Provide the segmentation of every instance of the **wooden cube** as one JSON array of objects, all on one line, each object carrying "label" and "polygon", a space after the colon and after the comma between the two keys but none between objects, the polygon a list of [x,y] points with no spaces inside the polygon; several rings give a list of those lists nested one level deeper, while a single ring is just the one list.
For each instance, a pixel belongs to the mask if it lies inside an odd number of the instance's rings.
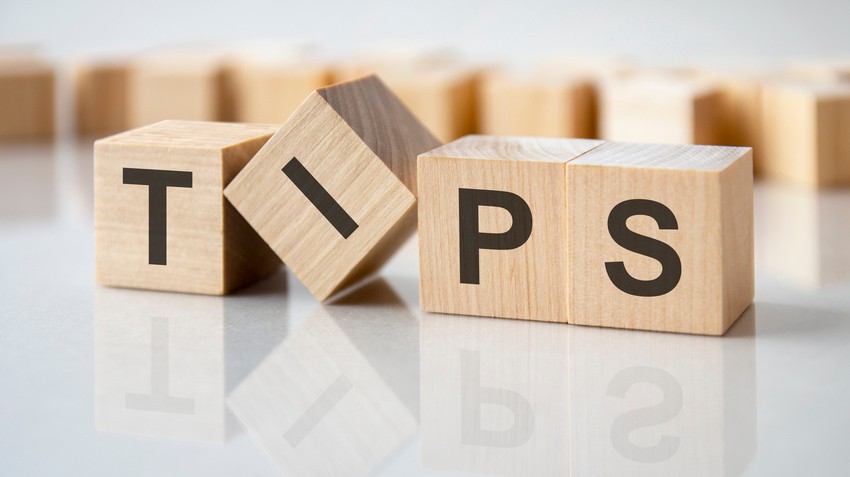
[{"label": "wooden cube", "polygon": [[566,278],[567,198],[565,175],[568,161],[598,146],[601,141],[487,136],[468,136],[421,155],[418,160],[419,188],[420,306],[423,311],[561,322],[567,322]]},{"label": "wooden cube", "polygon": [[54,92],[55,74],[53,66],[36,57],[8,55],[0,58],[0,140],[35,139],[52,138],[54,131]]},{"label": "wooden cube", "polygon": [[569,443],[570,475],[689,476],[742,476],[755,455],[757,444],[756,320],[758,311],[757,305],[749,308],[723,339],[703,336],[690,336],[578,327],[570,327],[567,345],[569,371],[556,375],[542,371],[535,381],[567,379],[569,383],[570,436]]},{"label": "wooden cube", "polygon": [[363,79],[321,89],[311,94],[286,123],[226,189],[225,195],[314,295],[322,300],[379,268],[416,228],[416,155],[437,146],[438,142],[376,76]]},{"label": "wooden cube", "polygon": [[606,143],[567,163],[568,263],[569,322],[576,324],[701,334],[722,335],[750,304],[754,296],[753,202],[752,155],[750,149],[727,147]]},{"label": "wooden cube", "polygon": [[271,123],[283,123],[313,91],[331,83],[330,71],[327,66],[317,61],[297,58],[283,59],[255,58],[250,56],[231,62],[227,68],[230,72],[234,97],[235,119],[242,122]]},{"label": "wooden cube", "polygon": [[133,64],[130,80],[130,127],[140,127],[163,120],[227,121],[233,119],[233,107],[225,62],[223,56],[208,51],[177,50],[146,54],[136,59]]},{"label": "wooden cube", "polygon": [[[363,338],[363,316],[354,318],[362,307],[349,307],[354,314],[346,325],[333,315],[347,313],[339,309],[333,314],[321,306],[297,327],[229,396],[227,401],[237,418],[256,438],[286,476],[338,476],[364,477],[370,475],[417,431],[417,410],[412,411],[397,392],[400,378],[407,385],[411,369],[406,363],[414,363],[413,374],[418,370],[418,353],[415,347],[400,347],[399,343],[418,343],[418,323],[414,318],[401,320],[396,310],[387,321],[390,331],[388,345],[379,359],[371,361],[374,342],[369,342],[368,350],[358,349],[357,330]],[[391,304],[385,311],[393,309]]]},{"label": "wooden cube", "polygon": [[639,75],[622,78],[609,79],[602,85],[600,116],[601,126],[600,137],[608,140],[637,142],[684,144],[717,144],[721,143],[720,114],[721,93],[715,85],[683,76],[665,75]]},{"label": "wooden cube", "polygon": [[533,73],[524,75],[507,72],[494,72],[485,76],[480,95],[480,132],[484,134],[554,137],[592,138],[596,136],[596,92],[594,84],[588,79],[573,76],[537,74]]},{"label": "wooden cube", "polygon": [[834,186],[850,184],[850,85],[820,85],[785,82],[774,82],[764,86],[762,101],[763,135],[763,152],[762,169],[766,177],[811,186]]},{"label": "wooden cube", "polygon": [[102,285],[210,294],[223,294],[263,277],[279,267],[280,261],[252,229],[224,199],[221,191],[276,130],[278,126],[178,121],[165,121],[96,141],[94,154],[96,279]]},{"label": "wooden cube", "polygon": [[130,60],[114,59],[79,60],[74,67],[74,89],[76,124],[77,133],[82,136],[104,136],[127,130],[130,126],[129,104],[130,94],[129,86],[130,80]]},{"label": "wooden cube", "polygon": [[741,74],[722,74],[715,76],[715,80],[721,93],[720,97],[719,116],[720,140],[718,144],[730,146],[749,147],[753,149],[754,171],[760,174],[762,167],[761,161],[762,139],[762,103],[761,99],[762,91],[762,78],[758,76]]}]

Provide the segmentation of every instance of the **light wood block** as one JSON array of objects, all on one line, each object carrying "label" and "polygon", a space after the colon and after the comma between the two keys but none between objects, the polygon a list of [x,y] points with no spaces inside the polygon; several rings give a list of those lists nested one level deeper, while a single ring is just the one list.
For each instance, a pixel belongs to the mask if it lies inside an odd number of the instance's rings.
[{"label": "light wood block", "polygon": [[722,335],[750,304],[754,296],[753,203],[752,155],[750,148],[606,143],[567,164],[568,256],[569,323],[587,325],[714,335]]},{"label": "light wood block", "polygon": [[419,190],[420,306],[423,311],[560,322],[567,322],[566,277],[567,198],[565,176],[568,161],[598,146],[601,141],[487,136],[468,136],[422,155],[418,158]]},{"label": "light wood block", "polygon": [[601,88],[600,137],[609,140],[635,142],[682,144],[719,144],[722,139],[720,128],[721,94],[719,89],[711,84],[686,77],[670,75],[639,75],[622,78],[608,79]]},{"label": "light wood block", "polygon": [[53,66],[35,57],[8,55],[0,58],[0,140],[35,139],[51,138],[54,133],[54,95],[55,73]]},{"label": "light wood block", "polygon": [[94,158],[96,280],[102,285],[209,294],[224,294],[267,275],[279,267],[280,261],[252,229],[224,199],[221,191],[271,136],[278,126],[178,121],[164,121],[156,124],[99,140],[95,143]]},{"label": "light wood block", "polygon": [[277,133],[224,191],[227,198],[317,298],[323,300],[379,268],[416,228],[416,155],[440,144],[381,81],[372,76],[364,79],[323,88],[310,95]]},{"label": "light wood block", "polygon": [[762,140],[762,114],[761,110],[762,78],[744,75],[725,74],[716,76],[715,80],[721,92],[719,106],[720,145],[747,147],[753,148],[754,172],[760,173],[762,168],[761,160]]},{"label": "light wood block", "polygon": [[243,122],[270,123],[283,123],[298,107],[311,92],[331,83],[331,76],[329,68],[320,62],[301,59],[285,59],[281,60],[253,58],[248,57],[231,62],[228,67],[231,77],[234,98],[235,120]]},{"label": "light wood block", "polygon": [[480,132],[484,134],[553,137],[591,138],[596,137],[596,90],[592,80],[575,77],[550,75],[539,73],[522,74],[501,71],[489,73],[484,77],[480,97]]},{"label": "light wood block", "polygon": [[130,96],[129,84],[130,80],[130,60],[112,59],[95,59],[76,62],[74,69],[74,87],[76,126],[77,133],[82,136],[104,136],[127,130],[130,126],[129,102]]},{"label": "light wood block", "polygon": [[763,124],[764,132],[762,169],[766,177],[811,186],[834,186],[850,184],[850,85],[820,85],[774,82],[764,86],[762,104]]},{"label": "light wood block", "polygon": [[187,51],[180,50],[172,52],[165,51],[143,55],[134,61],[130,82],[130,127],[140,127],[167,119],[206,121],[227,121],[233,119],[233,108],[231,92],[224,57],[220,54],[202,51]]}]

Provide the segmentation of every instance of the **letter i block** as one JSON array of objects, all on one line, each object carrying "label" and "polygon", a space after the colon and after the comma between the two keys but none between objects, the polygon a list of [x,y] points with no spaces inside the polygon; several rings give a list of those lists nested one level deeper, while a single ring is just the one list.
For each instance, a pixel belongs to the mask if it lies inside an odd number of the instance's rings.
[{"label": "letter i block", "polygon": [[754,295],[752,152],[749,148],[702,146],[607,143],[567,164],[567,199],[569,213],[568,262],[569,322],[586,325],[716,335],[722,335],[750,304]]},{"label": "letter i block", "polygon": [[96,279],[102,285],[221,295],[263,277],[279,267],[280,261],[262,240],[224,199],[222,190],[275,131],[278,126],[180,121],[165,121],[96,141],[94,157]]},{"label": "letter i block", "polygon": [[323,300],[379,268],[416,228],[416,155],[440,144],[377,77],[371,77],[319,89],[311,94],[267,144],[225,190],[225,195],[318,300]]},{"label": "letter i block", "polygon": [[567,322],[566,273],[567,202],[565,180],[567,162],[599,145],[601,141],[566,139],[545,139],[487,136],[468,136],[418,156],[419,189],[420,305],[423,311],[559,322]]}]

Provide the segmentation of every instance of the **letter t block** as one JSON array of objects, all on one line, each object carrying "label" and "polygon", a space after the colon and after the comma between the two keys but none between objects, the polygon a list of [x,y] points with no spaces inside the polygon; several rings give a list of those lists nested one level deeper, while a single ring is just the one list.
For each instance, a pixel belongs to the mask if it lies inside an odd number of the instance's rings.
[{"label": "letter t block", "polygon": [[274,132],[277,126],[185,121],[164,121],[99,140],[95,143],[94,160],[96,279],[101,285],[221,295],[265,276],[280,266],[280,260],[224,198],[222,190]]},{"label": "letter t block", "polygon": [[558,322],[567,322],[566,277],[567,200],[565,179],[567,162],[600,145],[600,141],[569,139],[545,139],[487,136],[467,136],[444,146],[420,155],[418,161],[419,190],[420,302],[422,311]]},{"label": "letter t block", "polygon": [[376,76],[319,89],[311,94],[225,190],[227,198],[280,257],[316,298],[324,300],[380,267],[416,229],[416,155],[440,144]]}]

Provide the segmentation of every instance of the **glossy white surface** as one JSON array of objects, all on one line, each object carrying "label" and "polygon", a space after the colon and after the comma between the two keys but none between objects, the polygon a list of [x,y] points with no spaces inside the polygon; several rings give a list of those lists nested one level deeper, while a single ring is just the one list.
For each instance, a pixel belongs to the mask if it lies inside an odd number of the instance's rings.
[{"label": "glossy white surface", "polygon": [[850,190],[818,192],[761,184],[756,188],[757,289],[756,303],[724,338],[613,330],[419,313],[416,242],[410,242],[375,281],[331,304],[319,305],[295,279],[284,272],[227,298],[100,288],[93,283],[91,145],[64,143],[54,145],[0,145],[0,475],[501,475],[839,475],[850,466],[850,365]]}]

